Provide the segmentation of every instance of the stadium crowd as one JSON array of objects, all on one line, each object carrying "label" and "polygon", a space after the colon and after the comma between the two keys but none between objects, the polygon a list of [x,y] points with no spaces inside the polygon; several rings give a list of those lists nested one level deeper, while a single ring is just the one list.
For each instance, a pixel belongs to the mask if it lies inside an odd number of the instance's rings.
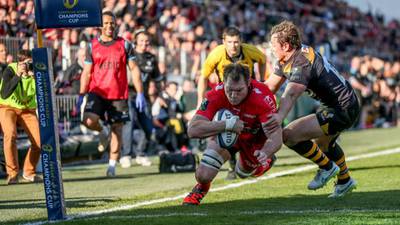
[{"label": "stadium crowd", "polygon": [[[152,0],[107,0],[103,2],[104,11],[112,11],[116,17],[117,28],[116,33],[125,39],[134,42],[135,32],[144,28],[151,36],[151,52],[157,56],[159,69],[165,81],[178,81],[178,91],[171,91],[165,88],[177,84],[169,82],[159,90],[151,83],[148,92],[150,99],[149,103],[156,103],[153,112],[155,125],[162,131],[173,129],[176,136],[167,138],[175,149],[186,148],[189,142],[183,134],[185,122],[190,120],[196,105],[196,83],[200,74],[201,67],[208,52],[218,45],[223,29],[229,25],[237,26],[242,33],[243,41],[257,45],[267,56],[267,65],[266,77],[271,73],[273,60],[268,45],[268,34],[272,26],[284,19],[293,20],[302,30],[303,43],[313,46],[337,66],[340,72],[346,74],[362,100],[362,116],[355,128],[363,128],[396,126],[399,120],[397,115],[400,101],[400,22],[396,20],[386,21],[383,14],[364,13],[340,0],[329,1],[315,0],[276,1],[272,0],[252,1],[239,0],[235,1],[175,0],[156,1]],[[80,80],[87,43],[101,33],[96,27],[82,29],[47,29],[43,31],[47,44],[55,50],[55,71],[57,83],[57,93],[61,95],[78,94]],[[29,37],[35,37],[34,13],[33,0],[0,0],[0,66],[10,64],[16,56],[16,50],[33,48],[33,44],[29,41]],[[165,128],[165,117],[180,120],[172,128]],[[164,102],[177,102],[179,107],[173,107]],[[72,54],[65,46],[74,47]]]}]

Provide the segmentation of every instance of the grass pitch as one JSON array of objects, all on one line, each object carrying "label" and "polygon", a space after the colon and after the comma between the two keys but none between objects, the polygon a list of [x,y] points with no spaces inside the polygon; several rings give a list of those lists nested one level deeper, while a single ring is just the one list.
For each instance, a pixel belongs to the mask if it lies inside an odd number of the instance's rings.
[{"label": "grass pitch", "polygon": [[[76,218],[70,221],[65,221],[60,224],[155,224],[266,224],[398,224],[400,219],[400,153],[350,161],[348,165],[352,175],[358,182],[358,188],[351,194],[341,199],[328,199],[327,196],[333,191],[333,181],[318,191],[310,191],[305,187],[315,174],[316,169],[274,178],[261,180],[249,179],[252,183],[229,189],[211,192],[205,198],[199,207],[181,207],[182,197],[177,197],[189,191],[195,183],[193,173],[175,174],[158,174],[157,165],[146,167],[135,166],[128,169],[118,168],[116,179],[105,179],[106,165],[98,165],[64,168],[63,173],[67,214]],[[30,184],[7,186],[3,179],[0,183],[0,223],[19,224],[27,222],[46,221],[47,215],[42,184]],[[400,147],[400,128],[345,132],[339,141],[347,156],[356,156],[392,148]],[[268,174],[272,174],[306,166],[311,164],[290,150],[283,149],[279,152],[277,164]],[[221,188],[234,184],[238,185],[248,180],[225,181],[226,172],[224,169],[213,183],[212,188]],[[176,197],[163,202],[139,206],[139,204],[168,197]],[[84,216],[83,214],[97,211],[98,215]],[[130,205],[129,209],[123,210],[118,208]],[[98,210],[113,209],[106,213]]]}]

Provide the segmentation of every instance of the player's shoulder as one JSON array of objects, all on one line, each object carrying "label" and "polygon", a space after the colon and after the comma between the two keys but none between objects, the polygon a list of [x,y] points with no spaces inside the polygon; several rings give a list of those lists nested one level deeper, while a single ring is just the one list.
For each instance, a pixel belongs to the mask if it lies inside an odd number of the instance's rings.
[{"label": "player's shoulder", "polygon": [[265,56],[263,52],[257,47],[251,44],[243,43],[241,45],[243,53],[254,60],[259,60],[260,58],[264,60]]},{"label": "player's shoulder", "polygon": [[225,54],[225,47],[224,45],[220,45],[211,50],[206,59],[205,63],[203,64],[203,68],[213,66],[221,61],[222,58]]},{"label": "player's shoulder", "polygon": [[221,99],[223,98],[225,93],[224,90],[224,83],[220,83],[217,85],[212,89],[208,92],[207,93],[206,97],[208,97],[206,98],[210,100],[213,99]]},{"label": "player's shoulder", "polygon": [[316,55],[315,50],[311,47],[303,44],[299,50],[298,50],[299,52],[296,56],[294,60],[296,61],[296,64],[306,64],[311,63],[311,64],[315,61]]},{"label": "player's shoulder", "polygon": [[254,79],[251,80],[251,87],[252,85],[253,89],[258,90],[255,92],[260,92],[260,94],[272,94],[272,93],[268,87],[267,85],[262,82],[258,81]]},{"label": "player's shoulder", "polygon": [[251,104],[257,105],[260,109],[264,110],[266,108],[272,109],[276,109],[276,103],[275,98],[273,94],[270,90],[267,85],[258,81],[254,80],[252,80],[251,84],[252,90],[251,88],[250,98]]},{"label": "player's shoulder", "polygon": [[243,43],[241,44],[242,48],[243,48],[247,50],[260,50],[254,45],[246,43]]},{"label": "player's shoulder", "polygon": [[219,45],[210,51],[209,56],[213,56],[213,57],[217,56],[221,56],[225,53],[226,49],[225,51],[225,46],[222,44]]}]

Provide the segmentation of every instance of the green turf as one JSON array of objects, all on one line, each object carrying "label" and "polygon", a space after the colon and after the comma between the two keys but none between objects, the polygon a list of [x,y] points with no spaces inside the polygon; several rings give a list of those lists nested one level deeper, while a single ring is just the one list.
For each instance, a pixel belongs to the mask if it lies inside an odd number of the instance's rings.
[{"label": "green turf", "polygon": [[[333,181],[319,191],[308,191],[305,186],[313,177],[315,170],[262,181],[256,183],[222,191],[209,193],[200,207],[180,207],[181,199],[82,219],[78,219],[61,224],[117,224],[124,223],[145,224],[396,224],[400,219],[400,191],[398,187],[400,180],[400,153],[349,162],[353,177],[359,182],[357,190],[352,194],[340,200],[327,199],[327,195],[333,190]],[[194,183],[193,173],[161,175],[157,173],[157,166],[147,167],[135,166],[129,169],[117,169],[118,178],[112,179],[104,179],[106,165],[94,165],[81,167],[65,168],[63,172],[66,201],[68,215],[131,204],[153,199],[176,196],[189,191]],[[0,221],[12,224],[46,219],[43,185],[36,184],[7,186],[1,180],[0,185]],[[345,133],[339,141],[349,156],[400,146],[400,129],[381,129]],[[310,163],[287,149],[283,149],[279,154],[279,161],[270,173],[296,168]],[[227,171],[222,171],[212,187],[217,187],[232,183],[224,180]]]}]

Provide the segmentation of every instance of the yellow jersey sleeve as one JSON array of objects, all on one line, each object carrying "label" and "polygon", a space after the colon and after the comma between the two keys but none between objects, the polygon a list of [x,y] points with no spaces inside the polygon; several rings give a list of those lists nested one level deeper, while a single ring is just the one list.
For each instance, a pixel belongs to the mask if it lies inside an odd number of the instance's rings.
[{"label": "yellow jersey sleeve", "polygon": [[256,46],[249,44],[247,44],[243,43],[242,45],[243,51],[245,56],[251,59],[254,64],[256,62],[260,64],[265,64],[266,62],[266,57],[264,53],[259,50]]},{"label": "yellow jersey sleeve", "polygon": [[210,52],[205,61],[202,67],[201,74],[203,77],[208,78],[213,72],[217,67],[220,62],[221,62],[221,58],[224,57],[225,53],[225,49],[224,45],[219,45]]}]

